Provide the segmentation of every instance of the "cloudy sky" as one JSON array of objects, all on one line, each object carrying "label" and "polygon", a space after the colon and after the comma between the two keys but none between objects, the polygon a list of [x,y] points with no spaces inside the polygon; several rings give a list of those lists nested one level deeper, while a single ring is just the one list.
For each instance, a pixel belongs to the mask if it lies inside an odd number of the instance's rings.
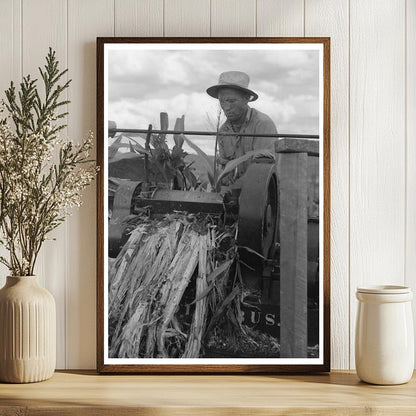
[{"label": "cloudy sky", "polygon": [[[219,102],[206,94],[206,89],[211,86],[217,84],[219,74],[224,71],[235,70],[246,72],[250,77],[250,88],[259,94],[259,99],[249,105],[267,114],[274,120],[279,133],[319,134],[319,52],[314,50],[110,50],[108,54],[108,119],[116,121],[119,128],[146,128],[150,124],[159,129],[159,115],[161,111],[168,112],[171,129],[177,117],[185,115],[185,128],[189,130],[215,130]],[[192,139],[207,152],[213,155],[214,149],[213,138],[199,136]]]}]

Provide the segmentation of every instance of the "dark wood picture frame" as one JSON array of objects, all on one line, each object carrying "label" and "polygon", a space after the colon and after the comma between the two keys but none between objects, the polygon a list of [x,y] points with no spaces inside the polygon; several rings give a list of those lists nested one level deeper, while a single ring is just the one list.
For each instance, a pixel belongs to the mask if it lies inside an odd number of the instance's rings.
[{"label": "dark wood picture frame", "polygon": [[[330,38],[265,38],[97,38],[97,164],[101,167],[97,180],[97,370],[101,373],[158,373],[171,374],[186,373],[191,374],[202,373],[206,374],[213,373],[229,374],[234,373],[293,373],[326,372],[330,371]],[[320,237],[323,241],[323,258],[319,263],[323,267],[322,280],[323,296],[320,304],[323,309],[323,320],[321,321],[323,330],[322,355],[322,363],[316,364],[250,364],[250,359],[247,359],[247,364],[183,364],[179,357],[176,364],[109,364],[105,362],[104,347],[106,342],[104,328],[104,323],[107,318],[104,314],[104,297],[106,280],[104,274],[104,262],[108,261],[104,240],[104,223],[107,219],[104,209],[104,185],[104,172],[106,168],[106,162],[104,158],[104,149],[106,137],[106,130],[104,112],[104,48],[106,44],[140,44],[180,43],[206,44],[213,43],[240,43],[253,44],[253,50],[257,44],[271,43],[302,44],[321,44],[323,51],[323,77],[322,81],[323,112],[322,116],[323,126],[323,154],[319,154],[323,161],[323,196],[323,232]],[[297,325],[294,317],[292,325]],[[293,288],[294,296],[297,289]]]}]

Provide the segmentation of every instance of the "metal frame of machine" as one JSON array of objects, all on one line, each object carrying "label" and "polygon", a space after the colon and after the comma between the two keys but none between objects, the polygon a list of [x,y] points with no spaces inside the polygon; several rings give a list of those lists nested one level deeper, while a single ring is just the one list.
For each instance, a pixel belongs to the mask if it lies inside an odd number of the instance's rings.
[{"label": "metal frame of machine", "polygon": [[[98,177],[97,201],[97,368],[101,373],[127,372],[186,373],[261,373],[330,371],[329,273],[330,247],[329,215],[330,193],[330,172],[329,105],[330,99],[329,54],[330,42],[328,38],[97,38],[97,134],[98,138],[97,161],[102,168]],[[107,217],[104,207],[105,168],[104,151],[106,133],[104,113],[104,45],[113,43],[251,43],[255,49],[255,43],[274,43],[321,44],[323,49],[323,121],[322,154],[316,137],[305,135],[293,135],[297,140],[290,140],[289,135],[279,134],[276,146],[277,164],[263,159],[251,164],[246,173],[242,186],[237,191],[231,189],[209,194],[175,191],[161,189],[151,193],[144,193],[147,183],[127,181],[118,188],[113,201],[112,214],[114,218],[121,218],[134,212],[141,207],[151,205],[154,212],[166,212],[167,207],[173,210],[188,210],[196,205],[200,211],[237,213],[240,232],[238,243],[262,254],[263,260],[249,252],[245,253],[247,262],[252,266],[253,271],[246,270],[245,281],[246,285],[259,285],[264,301],[280,298],[280,335],[286,342],[282,343],[281,362],[250,363],[249,359],[232,363],[213,359],[209,362],[191,364],[176,359],[178,363],[163,364],[146,362],[145,364],[109,363],[104,356],[105,330],[105,287],[104,264],[107,260],[107,255],[104,251],[104,222]],[[306,360],[290,363],[284,357],[302,356],[307,340],[306,289],[313,275],[308,264],[307,247],[299,242],[308,238],[308,219],[305,211],[300,214],[293,208],[304,203],[307,186],[306,171],[309,157],[319,155],[323,160],[323,216],[322,239],[323,248],[321,293],[322,345],[323,351],[321,363],[308,364]],[[108,230],[109,248],[117,251],[123,242],[123,232],[116,221],[110,221]],[[277,265],[286,278],[276,282],[275,271]],[[277,246],[280,232],[290,236]],[[114,132],[133,132],[112,126]],[[134,130],[149,135],[150,129]],[[196,132],[191,134],[212,134],[209,132]]]}]

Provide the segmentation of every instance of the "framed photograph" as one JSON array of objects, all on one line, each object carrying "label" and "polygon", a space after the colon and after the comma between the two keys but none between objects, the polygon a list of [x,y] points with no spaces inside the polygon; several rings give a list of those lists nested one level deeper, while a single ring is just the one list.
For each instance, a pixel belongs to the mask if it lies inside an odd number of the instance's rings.
[{"label": "framed photograph", "polygon": [[104,373],[260,373],[330,371],[330,125],[330,38],[97,38],[97,160],[100,166],[97,197],[97,371]]}]

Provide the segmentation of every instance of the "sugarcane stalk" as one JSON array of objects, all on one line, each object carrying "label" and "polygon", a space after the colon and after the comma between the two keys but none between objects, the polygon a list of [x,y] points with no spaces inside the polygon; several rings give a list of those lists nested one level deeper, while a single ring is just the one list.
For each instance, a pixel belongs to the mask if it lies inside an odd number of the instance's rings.
[{"label": "sugarcane stalk", "polygon": [[[154,328],[161,315],[161,311],[157,311],[157,295],[163,285],[163,279],[174,255],[177,241],[181,233],[183,226],[180,222],[174,222],[166,227],[158,228],[156,233],[148,237],[140,252],[130,264],[124,278],[129,281],[128,292],[131,293],[130,298],[124,302],[123,308],[118,317],[118,324],[115,331],[114,342],[110,350],[114,353],[119,349],[119,356],[125,356],[131,354],[138,357],[141,340],[145,332],[147,336],[146,345],[146,357],[153,353],[154,348],[151,344],[154,337]],[[121,328],[126,317],[127,323]],[[144,267],[147,263],[148,267]]]},{"label": "sugarcane stalk", "polygon": [[[145,167],[145,184],[144,188],[145,192],[148,188],[149,184],[149,158],[148,153],[145,153],[144,165]],[[152,124],[149,124],[146,136],[145,148],[147,152],[150,152],[150,142],[152,131]]]},{"label": "sugarcane stalk", "polygon": [[[182,298],[182,296],[193,274],[197,265],[199,248],[197,244],[198,234],[192,231],[184,236],[183,236],[181,240],[186,239],[183,246],[186,248],[185,257],[181,256],[182,261],[175,261],[175,267],[170,272],[168,279],[171,283],[171,287],[162,305],[163,309],[163,317],[159,327],[157,336],[158,352],[161,357],[168,357],[164,342],[165,340],[165,332],[177,309]],[[175,258],[179,259],[178,254]]]},{"label": "sugarcane stalk", "polygon": [[[183,356],[183,358],[198,358],[201,349],[202,337],[205,329],[207,310],[207,297],[203,297],[196,302],[195,310],[188,339]],[[206,290],[208,286],[207,278],[209,263],[207,263],[207,257],[209,241],[209,235],[208,233],[199,237],[199,248],[198,271],[198,276],[196,280],[196,298],[198,299]]]},{"label": "sugarcane stalk", "polygon": [[[221,314],[230,303],[227,285],[228,278],[223,270],[228,270],[230,263],[228,256],[225,257],[225,263],[217,264],[215,258],[216,247],[222,239],[216,237],[216,227],[208,222],[205,232],[194,228],[191,222],[176,214],[163,220],[138,225],[114,262],[110,271],[111,293],[109,297],[109,315],[112,331],[109,337],[109,356],[130,358],[139,357],[169,357],[169,354],[190,358],[197,358],[201,355],[203,341],[207,331],[207,320],[209,309],[215,317],[210,324],[210,330]],[[184,292],[194,278],[196,290],[194,303],[195,307],[191,317],[191,325],[181,327],[176,314],[182,301]],[[213,290],[207,290],[213,285]]]},{"label": "sugarcane stalk", "polygon": [[[138,279],[142,279],[145,275],[147,271],[153,263],[154,259],[156,256],[156,250],[158,243],[162,236],[161,232],[148,237],[146,243],[141,251],[136,253],[133,260],[130,264],[125,274],[125,284],[121,285],[121,289],[117,295],[120,302],[125,298],[127,293],[132,293]],[[127,313],[130,308],[131,310],[131,304],[135,299],[134,294],[129,300],[124,302],[121,312],[118,315],[118,322],[114,334],[115,340],[119,339],[120,334],[122,330],[122,326],[125,319],[128,315]],[[115,305],[116,308],[119,305]]]},{"label": "sugarcane stalk", "polygon": [[216,132],[215,141],[214,161],[214,185],[216,184],[217,180],[217,157],[218,147],[219,133],[221,114],[221,108],[219,105],[217,120]]}]

